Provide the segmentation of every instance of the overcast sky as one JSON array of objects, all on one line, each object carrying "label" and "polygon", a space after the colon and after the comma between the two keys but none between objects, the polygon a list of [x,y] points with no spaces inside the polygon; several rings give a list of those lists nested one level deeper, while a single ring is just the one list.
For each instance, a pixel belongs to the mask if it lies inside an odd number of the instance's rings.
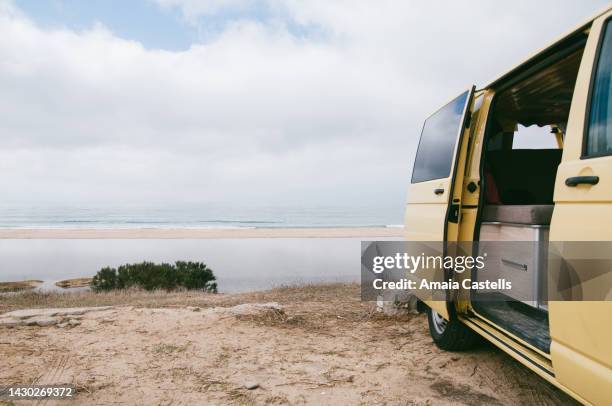
[{"label": "overcast sky", "polygon": [[132,202],[229,202],[245,204],[334,205],[374,204],[384,201],[403,201],[423,120],[430,113],[472,84],[482,85],[592,15],[607,4],[602,1],[508,1],[504,6],[496,1],[301,1],[254,0],[12,1],[0,0],[0,188],[3,200],[17,203],[72,204]]}]

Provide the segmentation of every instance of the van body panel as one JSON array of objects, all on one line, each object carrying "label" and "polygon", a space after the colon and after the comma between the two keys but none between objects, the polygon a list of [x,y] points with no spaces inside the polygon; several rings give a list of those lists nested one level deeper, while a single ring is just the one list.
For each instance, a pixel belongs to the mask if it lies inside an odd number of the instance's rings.
[{"label": "van body panel", "polygon": [[[450,178],[442,179],[419,183],[411,185],[405,218],[406,241],[444,241],[444,221],[448,206],[448,194]],[[436,301],[426,300],[425,303],[444,317],[448,319],[449,317],[448,309],[445,301]],[[444,190],[443,194],[439,195],[432,193],[432,189],[440,188]],[[428,275],[425,277],[432,277]]]},{"label": "van body panel", "polygon": [[[435,180],[411,185],[410,193],[410,197],[405,217],[405,236],[408,241],[444,241],[444,221],[448,206],[448,191],[450,182],[450,178],[441,180]],[[425,303],[444,317],[448,319],[449,315],[447,306],[445,301],[433,301],[427,300]],[[445,192],[441,195],[436,195],[431,191],[436,188],[442,188]],[[432,277],[428,275],[425,277]]]},{"label": "van body panel", "polygon": [[462,213],[460,221],[459,234],[458,241],[471,241],[473,237],[473,227],[476,222],[477,212],[477,207],[470,207],[468,208],[462,208]]},{"label": "van body panel", "polygon": [[[557,172],[554,195],[555,207],[552,218],[550,235],[551,241],[612,241],[612,228],[609,222],[612,217],[612,156],[582,159],[582,155],[589,101],[591,80],[597,58],[598,46],[605,22],[612,14],[608,11],[593,22],[583,55],[572,100],[564,145],[562,160]],[[555,301],[549,303],[549,316],[551,340],[551,356],[556,378],[563,385],[580,394],[588,401],[598,405],[608,403],[612,397],[612,301]],[[568,187],[565,183],[569,177],[595,175],[599,176],[599,184]],[[610,286],[610,278],[606,281],[598,278],[583,284],[582,289],[598,289]]]},{"label": "van body panel", "polygon": [[557,341],[553,341],[551,348],[555,355],[554,364],[554,369],[556,378],[560,383],[574,392],[582,395],[585,400],[595,405],[603,405],[610,404],[612,383],[612,374],[609,368],[581,353],[577,352],[574,347],[567,346]]}]

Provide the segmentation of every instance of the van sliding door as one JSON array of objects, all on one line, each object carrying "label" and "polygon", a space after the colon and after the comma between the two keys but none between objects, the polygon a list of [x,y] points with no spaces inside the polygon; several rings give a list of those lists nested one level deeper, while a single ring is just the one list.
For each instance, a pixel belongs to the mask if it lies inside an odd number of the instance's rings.
[{"label": "van sliding door", "polygon": [[[466,118],[470,112],[470,108],[474,86],[459,95],[430,116],[424,123],[414,164],[411,183],[408,194],[405,221],[406,238],[410,241],[457,241],[462,187],[454,187],[456,180],[462,181],[463,173],[463,166],[457,164],[462,148],[462,140],[467,133],[466,129],[468,122]],[[428,302],[428,305],[442,315],[448,318],[446,302]],[[433,275],[427,277],[428,280],[444,280],[443,269],[432,270]],[[458,167],[461,171],[460,179],[456,179]]]}]

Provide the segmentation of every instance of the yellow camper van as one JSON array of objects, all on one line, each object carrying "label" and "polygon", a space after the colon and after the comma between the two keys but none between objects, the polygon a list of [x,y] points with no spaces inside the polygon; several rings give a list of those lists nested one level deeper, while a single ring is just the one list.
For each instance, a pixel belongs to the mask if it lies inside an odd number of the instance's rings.
[{"label": "yellow camper van", "polygon": [[[417,150],[407,202],[405,225],[408,241],[508,241],[509,250],[513,241],[612,242],[612,8],[609,8],[481,89],[471,87],[426,119]],[[448,350],[464,349],[482,336],[548,381],[583,403],[612,404],[612,300],[612,279],[609,272],[591,280],[582,288],[603,290],[603,300],[549,300],[537,298],[530,302],[508,299],[500,311],[496,302],[472,301],[469,294],[448,295],[446,301],[426,301],[431,336],[438,346]],[[505,262],[509,279],[519,275],[532,283],[534,292],[546,288],[538,274],[539,268],[513,252],[514,258]]]}]

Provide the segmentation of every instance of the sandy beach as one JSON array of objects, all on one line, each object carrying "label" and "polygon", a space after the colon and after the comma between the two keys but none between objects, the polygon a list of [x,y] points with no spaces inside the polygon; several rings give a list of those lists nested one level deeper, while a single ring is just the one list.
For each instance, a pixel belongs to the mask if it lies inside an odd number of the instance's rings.
[{"label": "sandy beach", "polygon": [[71,308],[57,314],[57,325],[43,318],[28,326],[0,327],[0,354],[4,367],[0,369],[0,380],[5,383],[72,384],[77,388],[76,400],[81,404],[264,404],[344,404],[431,405],[484,404],[497,405],[530,404],[574,404],[572,400],[502,352],[485,343],[478,349],[460,353],[444,352],[435,347],[428,334],[426,317],[421,314],[384,315],[376,311],[374,304],[360,301],[358,284],[333,284],[291,287],[244,294],[216,295],[189,292],[167,293],[126,293],[58,295],[25,294],[18,299],[0,298],[0,313],[28,307],[48,307],[109,306],[83,313]]},{"label": "sandy beach", "polygon": [[239,228],[234,229],[194,228],[140,228],[118,229],[32,229],[19,228],[9,229],[0,229],[0,239],[226,239],[249,238],[371,238],[383,237],[388,238],[393,237],[402,238],[404,229],[400,227],[346,227],[344,228]]}]

